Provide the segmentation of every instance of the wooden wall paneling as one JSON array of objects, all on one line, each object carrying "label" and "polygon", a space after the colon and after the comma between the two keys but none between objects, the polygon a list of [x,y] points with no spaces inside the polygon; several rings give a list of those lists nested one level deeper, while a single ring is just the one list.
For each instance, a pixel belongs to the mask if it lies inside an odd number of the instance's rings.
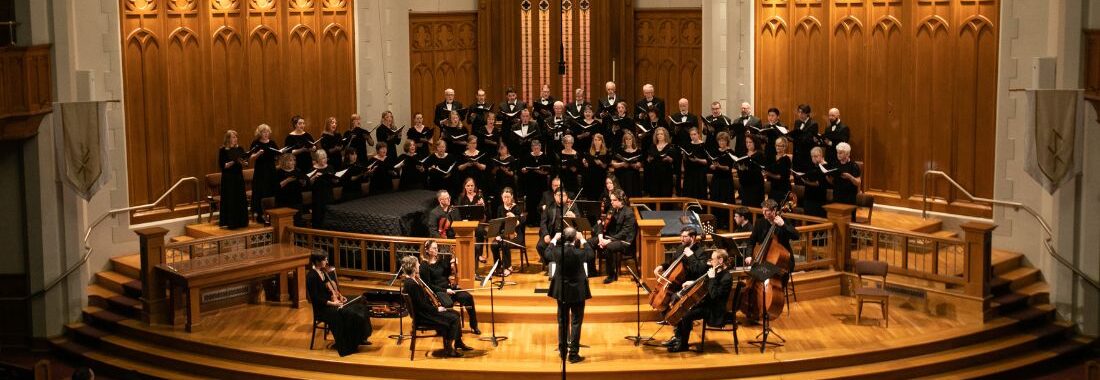
[{"label": "wooden wall paneling", "polygon": [[[311,132],[320,134],[323,116],[335,115],[344,120],[355,109],[355,96],[352,0],[120,0],[121,18],[130,204],[142,204],[151,201],[182,176],[202,176],[219,170],[214,155],[227,128],[239,131],[241,145],[249,145],[257,125],[264,122],[272,126],[275,139],[280,142],[289,130],[289,118],[297,113],[308,117]],[[175,194],[168,209],[134,216],[135,224],[176,215],[194,206],[194,194]]]},{"label": "wooden wall paneling", "polygon": [[[905,14],[906,9],[900,6],[900,1],[871,7],[869,33],[869,81],[866,93],[867,108],[862,120],[873,121],[874,125],[866,125],[854,131],[852,136],[864,135],[862,151],[865,164],[864,178],[866,190],[875,192],[876,196],[900,199],[902,193],[908,193],[909,175],[898,175],[898,169],[908,161],[910,144],[902,142],[899,136],[904,136],[912,125],[906,113],[909,108],[909,76],[895,75],[895,72],[910,72],[909,62],[906,58],[909,47],[909,41],[904,32],[909,24],[901,22],[908,19]],[[847,123],[860,120],[858,116],[852,118],[843,116]],[[844,113],[851,112],[846,108],[841,108]]]},{"label": "wooden wall paneling", "polygon": [[693,113],[699,114],[702,109],[702,69],[701,65],[702,17],[700,10],[635,10],[635,73],[636,87],[629,96],[634,99],[641,97],[641,86],[649,82],[655,86],[656,96],[665,99],[667,113],[676,113],[678,100],[682,97],[688,99]]},{"label": "wooden wall paneling", "polygon": [[[814,110],[814,116],[825,127],[827,108],[840,107],[843,119],[852,129],[853,159],[865,161],[864,188],[880,197],[882,203],[919,208],[924,170],[935,168],[955,176],[971,192],[980,196],[992,196],[998,15],[1000,2],[996,0],[830,0],[758,0],[756,4],[756,108],[762,110],[772,106],[780,107],[784,120],[793,120],[795,104],[808,103]],[[965,202],[941,182],[928,191],[936,200],[935,210],[990,217],[990,208]]]},{"label": "wooden wall paneling", "polygon": [[[214,136],[197,127],[207,125],[209,113],[203,109],[203,99],[207,98],[203,84],[207,81],[203,70],[195,69],[204,67],[202,60],[205,35],[198,4],[194,2],[174,2],[168,4],[166,27],[167,35],[167,51],[164,68],[167,73],[167,104],[196,112],[171,112],[166,115],[168,119],[164,126],[171,141],[164,149],[168,163],[169,179],[186,177],[188,173],[198,172],[212,164],[216,165],[214,151],[223,140],[220,134]],[[194,187],[186,187],[169,197],[170,206],[195,201]],[[204,161],[195,157],[210,157]]]},{"label": "wooden wall paneling", "polygon": [[451,88],[455,90],[456,98],[465,105],[472,104],[479,86],[478,49],[478,14],[470,12],[461,13],[429,14],[410,14],[410,64],[412,108],[414,112],[424,113],[427,123],[431,124],[435,104],[442,101],[444,89]]},{"label": "wooden wall paneling", "polygon": [[122,0],[123,46],[124,90],[127,113],[126,124],[137,128],[127,128],[128,171],[133,174],[129,181],[129,198],[132,205],[149,203],[168,187],[168,161],[164,156],[167,144],[164,126],[166,122],[164,88],[164,63],[162,57],[164,28],[156,19],[162,13],[156,2],[140,2]]},{"label": "wooden wall paneling", "polygon": [[[788,10],[786,1],[780,2],[765,2],[758,7],[756,28],[757,38],[757,53],[754,59],[756,68],[755,83],[757,108],[761,110],[760,114],[765,115],[768,108],[774,107],[779,108],[792,103],[789,92],[790,88],[790,63],[790,34],[792,30],[787,17]],[[787,116],[786,112],[794,112],[788,108],[787,110],[781,109],[781,116]]]},{"label": "wooden wall paneling", "polygon": [[247,44],[249,74],[249,125],[269,124],[273,131],[273,135],[281,146],[283,136],[290,131],[289,119],[281,77],[283,71],[281,46],[285,39],[279,39],[283,28],[278,15],[279,9],[273,0],[258,0],[249,2],[247,20]]}]

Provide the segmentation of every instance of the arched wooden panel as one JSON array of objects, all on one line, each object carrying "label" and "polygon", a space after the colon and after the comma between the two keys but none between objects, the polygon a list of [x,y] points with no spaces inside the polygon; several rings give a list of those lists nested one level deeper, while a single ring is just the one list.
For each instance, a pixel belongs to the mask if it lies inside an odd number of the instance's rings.
[{"label": "arched wooden panel", "polygon": [[634,99],[641,99],[641,86],[647,83],[654,84],[656,95],[666,100],[666,112],[671,113],[678,111],[677,101],[681,98],[689,99],[691,113],[699,114],[703,108],[701,63],[702,59],[702,16],[700,10],[636,10],[634,23],[636,32],[635,39],[634,81],[637,88],[618,88],[619,94]]},{"label": "arched wooden panel", "polygon": [[[427,124],[431,124],[435,104],[442,101],[444,88],[454,89],[457,99],[465,105],[471,104],[479,87],[477,13],[468,13],[410,14],[410,35],[411,95],[411,113],[424,113]],[[502,97],[503,89],[487,89],[490,94],[494,92],[501,94],[501,98],[490,97],[489,101],[499,101]],[[520,83],[510,83],[509,85],[518,87]],[[399,125],[412,121],[398,121]]]},{"label": "arched wooden panel", "polygon": [[[355,111],[355,92],[352,0],[118,0],[120,5],[128,171],[130,204],[147,204],[182,176],[200,177],[218,171],[215,155],[226,129],[238,130],[242,146],[249,144],[258,123],[271,124],[276,141],[282,142],[293,114],[310,116],[312,132],[320,132],[320,114],[334,114],[342,121]],[[169,200],[175,212],[135,215],[135,223],[194,212],[194,194],[181,194]]]},{"label": "arched wooden panel", "polygon": [[[997,0],[933,1],[871,0],[805,1],[756,0],[755,49],[756,108],[761,113],[770,106],[779,107],[787,124],[794,119],[793,106],[802,103],[810,104],[822,129],[827,126],[826,111],[832,107],[840,108],[843,120],[850,128],[854,159],[864,161],[863,189],[875,194],[879,203],[919,208],[924,170],[935,168],[955,176],[971,192],[979,196],[992,196],[994,152],[998,24],[1001,2]],[[936,199],[935,210],[989,217],[992,211],[987,207],[966,203],[942,184],[928,191]]]}]

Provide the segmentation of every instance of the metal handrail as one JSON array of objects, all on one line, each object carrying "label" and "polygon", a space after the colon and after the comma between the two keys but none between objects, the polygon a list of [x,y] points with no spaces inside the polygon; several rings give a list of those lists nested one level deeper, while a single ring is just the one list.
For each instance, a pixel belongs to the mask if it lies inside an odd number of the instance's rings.
[{"label": "metal handrail", "polygon": [[[120,213],[156,207],[185,182],[193,182],[195,186],[196,203],[201,201],[200,185],[197,177],[185,177],[177,181],[172,187],[167,190],[155,201],[148,204],[115,209],[110,210],[103,214],[87,227],[83,240],[83,246],[86,251],[79,261],[73,265],[64,272],[41,289],[23,297],[8,297],[0,298],[0,301],[23,301],[28,300],[46,293],[59,284],[87,262],[93,252],[92,248],[89,244],[90,235],[97,226],[109,217],[113,217]],[[196,215],[200,224],[201,222],[201,207],[196,207]]]},{"label": "metal handrail", "polygon": [[988,204],[1009,207],[1017,211],[1022,209],[1032,216],[1040,225],[1046,234],[1043,244],[1049,254],[1064,266],[1071,270],[1079,277],[1083,279],[1096,290],[1100,290],[1100,283],[1086,274],[1057,252],[1053,244],[1053,230],[1041,215],[1031,207],[1023,203],[979,197],[975,197],[945,172],[936,170],[928,170],[923,174],[922,193],[922,218],[926,218],[928,210],[928,182],[931,177],[936,176],[943,178],[971,201],[983,202]]}]

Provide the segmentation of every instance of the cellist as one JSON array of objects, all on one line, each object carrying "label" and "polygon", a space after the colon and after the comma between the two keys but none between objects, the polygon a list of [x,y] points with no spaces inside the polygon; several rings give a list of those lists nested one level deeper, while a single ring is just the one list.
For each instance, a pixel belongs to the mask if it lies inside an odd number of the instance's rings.
[{"label": "cellist", "polygon": [[[749,252],[756,252],[756,246],[760,245],[764,243],[769,231],[774,224],[777,227],[775,231],[775,236],[780,244],[789,252],[793,252],[790,245],[790,240],[798,238],[798,233],[794,226],[786,223],[784,219],[778,215],[779,204],[773,199],[767,199],[762,203],[763,217],[759,219],[754,223],[752,233],[747,243],[748,247],[752,248]],[[788,272],[784,278],[785,285],[789,275],[794,270],[794,260],[791,260],[788,268],[784,268]],[[747,258],[745,265],[751,265],[751,258]]]},{"label": "cellist", "polygon": [[[703,319],[705,324],[714,327],[719,327],[725,324],[727,312],[726,305],[730,294],[732,281],[732,275],[727,269],[728,253],[722,249],[718,249],[711,254],[708,262],[709,268],[706,272],[706,282],[697,286],[708,286],[706,296],[688,311],[676,326],[675,335],[667,349],[670,353],[686,351],[691,331],[695,320]],[[684,287],[695,285],[693,281],[686,281]]]},{"label": "cellist", "polygon": [[686,269],[687,278],[694,278],[699,276],[706,271],[708,258],[701,254],[703,249],[699,243],[700,239],[697,232],[694,227],[686,226],[681,229],[680,235],[681,239],[681,244],[678,250],[665,253],[665,259],[663,263],[654,269],[654,274],[660,276],[681,254],[685,257],[682,261]]}]

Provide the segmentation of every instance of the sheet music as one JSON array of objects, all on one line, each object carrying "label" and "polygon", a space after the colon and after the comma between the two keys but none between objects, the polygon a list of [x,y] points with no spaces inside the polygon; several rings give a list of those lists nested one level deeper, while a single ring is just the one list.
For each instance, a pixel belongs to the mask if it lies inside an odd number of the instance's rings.
[{"label": "sheet music", "polygon": [[346,169],[339,171],[334,174],[335,176],[339,178],[343,176],[348,170],[349,169]]}]

